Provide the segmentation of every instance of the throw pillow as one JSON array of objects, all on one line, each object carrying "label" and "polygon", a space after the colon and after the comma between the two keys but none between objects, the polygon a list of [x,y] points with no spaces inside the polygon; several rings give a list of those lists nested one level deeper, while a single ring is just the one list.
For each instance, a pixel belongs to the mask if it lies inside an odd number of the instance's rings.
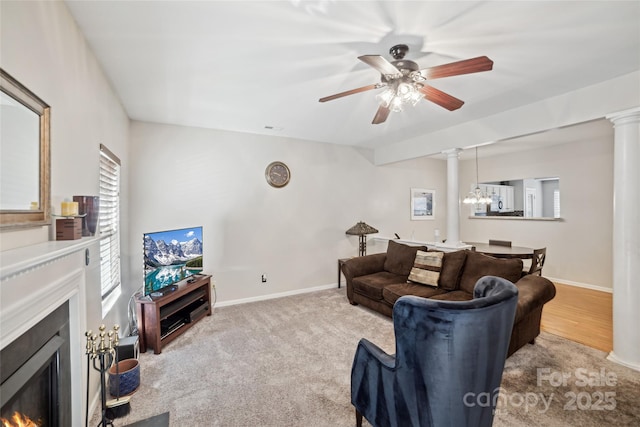
[{"label": "throw pillow", "polygon": [[457,251],[444,253],[438,285],[440,288],[451,291],[458,290],[463,271],[467,253],[467,250],[459,250]]},{"label": "throw pillow", "polygon": [[499,259],[473,251],[468,251],[463,273],[460,283],[460,289],[466,292],[473,294],[474,287],[477,281],[482,277],[487,275],[500,277],[515,283],[520,279],[522,270],[523,263],[521,259]]},{"label": "throw pillow", "polygon": [[410,282],[422,284],[437,287],[442,264],[443,252],[430,251],[426,252],[422,251],[417,251],[413,268],[411,269],[408,280]]},{"label": "throw pillow", "polygon": [[384,270],[388,272],[403,276],[408,276],[414,263],[416,252],[419,250],[425,251],[427,250],[425,246],[410,246],[398,243],[392,240],[389,240],[384,266]]}]

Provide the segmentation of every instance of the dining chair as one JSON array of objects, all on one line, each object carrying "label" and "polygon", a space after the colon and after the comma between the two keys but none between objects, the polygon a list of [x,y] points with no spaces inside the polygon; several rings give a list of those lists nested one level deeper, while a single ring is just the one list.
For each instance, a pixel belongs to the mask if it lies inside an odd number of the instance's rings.
[{"label": "dining chair", "polygon": [[531,265],[529,269],[528,274],[535,274],[541,276],[542,268],[545,262],[546,256],[546,247],[542,248],[533,250],[533,255]]},{"label": "dining chair", "polygon": [[509,247],[513,246],[511,241],[499,240],[494,240],[490,239],[489,241],[489,245],[492,245]]},{"label": "dining chair", "polygon": [[396,301],[393,310],[393,322],[396,341],[395,354],[388,354],[371,342],[363,338],[359,342],[352,366],[351,381],[351,401],[355,408],[357,426],[361,426],[363,417],[375,427],[419,427],[434,426],[457,427],[480,427],[491,426],[513,325],[519,291],[514,284],[504,279],[493,276],[484,276],[478,280],[474,288],[474,299],[467,301],[445,301],[404,295]]}]

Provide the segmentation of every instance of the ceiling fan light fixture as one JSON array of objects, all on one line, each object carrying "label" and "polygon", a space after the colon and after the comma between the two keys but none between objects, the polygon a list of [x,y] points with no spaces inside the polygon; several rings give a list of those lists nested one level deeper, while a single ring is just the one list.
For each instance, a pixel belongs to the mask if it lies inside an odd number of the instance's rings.
[{"label": "ceiling fan light fixture", "polygon": [[414,106],[423,98],[423,96],[419,90],[415,85],[411,85],[413,89],[410,94],[407,102]]},{"label": "ceiling fan light fixture", "polygon": [[409,76],[414,82],[422,82],[426,81],[426,78],[418,71],[414,71],[410,73]]},{"label": "ceiling fan light fixture", "polygon": [[402,112],[405,104],[409,104],[415,106],[423,96],[420,91],[421,84],[408,81],[403,78],[390,81],[386,89],[381,93],[376,96],[380,105],[394,112]]},{"label": "ceiling fan light fixture", "polygon": [[394,112],[402,112],[403,110],[403,101],[401,97],[395,96],[392,100],[390,105],[389,108]]},{"label": "ceiling fan light fixture", "polygon": [[387,87],[384,91],[375,96],[378,101],[380,106],[382,106],[388,109],[395,95],[395,91],[391,88]]},{"label": "ceiling fan light fixture", "polygon": [[397,95],[400,97],[404,100],[408,100],[411,94],[414,89],[410,84],[403,82],[398,83]]}]

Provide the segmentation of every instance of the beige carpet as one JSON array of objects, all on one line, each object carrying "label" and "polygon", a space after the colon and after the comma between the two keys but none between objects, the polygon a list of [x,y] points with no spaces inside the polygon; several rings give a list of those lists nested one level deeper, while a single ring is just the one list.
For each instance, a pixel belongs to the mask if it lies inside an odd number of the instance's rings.
[{"label": "beige carpet", "polygon": [[[368,338],[390,353],[395,351],[391,320],[361,307],[350,306],[342,288],[235,306],[214,309],[213,313],[166,347],[159,356],[150,351],[141,356],[141,385],[131,400],[132,411],[126,418],[114,420],[117,427],[169,411],[171,426],[355,426],[354,410],[350,402],[350,369],[357,342],[362,337]],[[527,345],[507,360],[494,426],[640,426],[640,373],[609,362],[604,353],[544,332],[533,345]],[[91,425],[97,425],[99,415],[95,413]],[[483,404],[480,397],[470,401]]]}]

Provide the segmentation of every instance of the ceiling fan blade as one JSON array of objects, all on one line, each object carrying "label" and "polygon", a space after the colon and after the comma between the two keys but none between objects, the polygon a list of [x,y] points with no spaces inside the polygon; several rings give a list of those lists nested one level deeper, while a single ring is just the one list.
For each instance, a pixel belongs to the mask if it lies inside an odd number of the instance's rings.
[{"label": "ceiling fan blade", "polygon": [[379,124],[385,122],[390,112],[389,108],[380,105],[376,113],[372,122],[372,124]]},{"label": "ceiling fan blade", "polygon": [[325,97],[319,99],[319,102],[324,102],[339,98],[350,95],[374,89],[381,87],[380,84],[373,84],[354,89]]},{"label": "ceiling fan blade", "polygon": [[446,93],[427,85],[426,85],[419,90],[424,94],[424,98],[448,110],[452,111],[460,108],[465,102],[452,96]]},{"label": "ceiling fan blade", "polygon": [[422,76],[428,80],[452,76],[492,70],[493,66],[493,61],[484,56],[474,58],[441,65],[423,69],[419,71]]},{"label": "ceiling fan blade", "polygon": [[379,55],[364,55],[357,58],[378,71],[385,76],[390,76],[397,77],[401,76],[401,72],[392,64],[386,59]]}]

